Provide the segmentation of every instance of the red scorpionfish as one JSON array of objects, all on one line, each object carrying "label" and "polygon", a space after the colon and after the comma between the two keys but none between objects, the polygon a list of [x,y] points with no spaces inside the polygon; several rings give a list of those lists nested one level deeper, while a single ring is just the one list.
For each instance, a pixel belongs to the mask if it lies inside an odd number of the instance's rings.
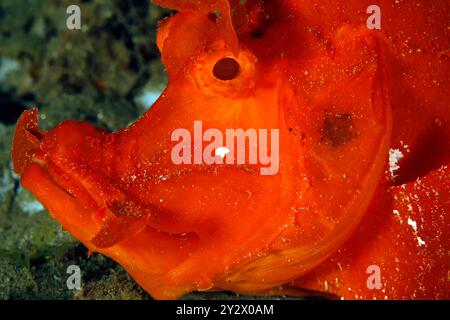
[{"label": "red scorpionfish", "polygon": [[[228,290],[241,293],[290,292],[290,287],[318,291],[349,299],[450,299],[449,282],[449,143],[448,76],[449,68],[448,3],[444,0],[376,1],[382,13],[380,30],[367,27],[368,9],[372,1],[358,0],[246,0],[155,0],[157,4],[174,9],[178,12],[160,23],[157,41],[170,82],[155,104],[136,123],[116,132],[108,132],[78,121],[65,121],[48,132],[39,131],[37,109],[25,111],[18,122],[13,145],[14,171],[21,175],[21,181],[62,225],[93,252],[99,252],[119,262],[145,290],[157,299],[173,299],[195,290]],[[217,151],[223,137],[211,133],[224,132],[231,128],[276,132],[255,155],[250,131],[242,131],[249,144],[227,143],[228,154],[216,154],[213,163],[190,158],[192,153]],[[183,127],[194,139],[173,139],[173,133]],[[241,151],[252,163],[239,163],[232,155]],[[275,171],[267,175],[268,165],[268,155],[277,160]],[[185,161],[176,164],[172,156],[176,148]],[[272,146],[270,154],[260,150]],[[378,271],[379,281],[371,281]],[[194,126],[201,121],[201,132]]]}]

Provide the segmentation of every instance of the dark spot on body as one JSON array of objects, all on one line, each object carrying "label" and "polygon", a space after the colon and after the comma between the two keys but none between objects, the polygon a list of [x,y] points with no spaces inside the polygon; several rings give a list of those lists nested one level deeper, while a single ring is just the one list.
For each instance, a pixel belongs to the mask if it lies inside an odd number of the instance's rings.
[{"label": "dark spot on body", "polygon": [[210,12],[207,17],[208,17],[208,18],[211,22],[216,23],[218,19],[219,19],[221,15],[220,11],[213,11],[215,12]]},{"label": "dark spot on body", "polygon": [[348,142],[353,139],[356,135],[354,131],[354,127],[352,115],[348,113],[338,113],[336,114],[328,112],[325,112],[325,117],[323,121],[323,125],[321,131],[321,138],[323,142],[330,144],[335,147],[340,146]]},{"label": "dark spot on body", "polygon": [[218,18],[218,17],[215,12],[210,12],[207,17],[208,17],[208,20],[214,23],[216,23]]},{"label": "dark spot on body", "polygon": [[254,39],[258,39],[263,37],[265,32],[266,31],[262,28],[256,28],[251,31],[251,37]]}]

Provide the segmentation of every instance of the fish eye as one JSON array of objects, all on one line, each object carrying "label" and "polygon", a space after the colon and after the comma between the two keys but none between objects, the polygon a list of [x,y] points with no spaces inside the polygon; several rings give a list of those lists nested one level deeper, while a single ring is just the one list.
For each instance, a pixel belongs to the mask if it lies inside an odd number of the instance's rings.
[{"label": "fish eye", "polygon": [[223,81],[227,81],[232,80],[237,77],[240,71],[240,66],[238,62],[233,58],[227,57],[223,58],[222,58],[216,62],[213,68],[212,72],[214,76],[218,79]]}]

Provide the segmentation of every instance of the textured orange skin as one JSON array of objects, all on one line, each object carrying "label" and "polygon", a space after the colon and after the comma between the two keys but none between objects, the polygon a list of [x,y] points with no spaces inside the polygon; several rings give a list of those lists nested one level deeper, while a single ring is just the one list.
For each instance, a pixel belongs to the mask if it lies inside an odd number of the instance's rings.
[{"label": "textured orange skin", "polygon": [[[450,208],[450,197],[449,166],[444,166],[413,182],[386,189],[386,183],[381,184],[372,204],[360,225],[346,244],[342,247],[325,262],[305,276],[294,281],[294,285],[304,288],[328,292],[349,299],[449,299],[450,293],[448,274],[450,267],[448,256],[448,249],[450,233],[450,223],[448,215]],[[381,288],[372,290],[367,288],[367,278],[371,275],[365,272],[372,264],[381,268]],[[413,227],[414,221],[417,225],[417,232]]]},{"label": "textured orange skin", "polygon": [[[156,1],[178,10],[178,14],[162,22],[157,39],[169,77],[169,84],[162,96],[142,118],[128,128],[110,134],[77,121],[65,121],[47,133],[38,132],[36,110],[26,111],[19,121],[13,145],[14,166],[24,187],[32,191],[60,223],[91,250],[110,256],[124,266],[142,287],[156,298],[175,298],[191,290],[227,289],[239,292],[256,292],[287,284],[333,293],[346,298],[448,298],[447,274],[448,266],[442,253],[448,246],[447,199],[424,197],[423,207],[433,207],[433,217],[422,209],[414,219],[425,220],[423,237],[428,246],[418,253],[422,259],[411,253],[417,243],[403,222],[401,233],[394,219],[384,221],[383,236],[377,236],[381,227],[370,219],[380,211],[392,214],[388,201],[378,202],[380,193],[389,198],[393,195],[379,190],[367,214],[350,240],[342,247],[359,223],[372,199],[376,188],[389,190],[389,183],[379,183],[390,146],[399,147],[401,141],[414,150],[402,160],[407,163],[417,150],[426,136],[436,137],[448,145],[447,81],[449,44],[446,35],[446,4],[443,0],[430,7],[424,0],[392,5],[390,1],[379,1],[383,11],[383,32],[367,30],[365,9],[372,3],[361,1],[276,1],[263,5],[256,1],[247,1],[244,6],[236,1],[173,1]],[[280,130],[280,172],[274,176],[260,176],[258,166],[174,165],[170,158],[172,130],[179,128],[191,129],[194,120],[202,120],[204,128],[275,128]],[[351,113],[353,122],[352,138],[337,146],[328,143],[321,130],[326,114],[337,115]],[[225,56],[234,56],[241,65],[241,74],[227,83],[214,78],[211,72],[214,62]],[[379,264],[388,285],[382,293],[367,290],[365,269],[371,264]],[[437,157],[420,168],[422,175],[449,161],[448,149],[439,145]],[[433,174],[423,182],[448,194],[448,187],[437,176],[443,171]],[[407,268],[400,277],[391,262],[398,257],[406,267],[413,258],[417,268]],[[399,177],[405,182],[419,175],[414,164]],[[438,230],[445,236],[437,242],[424,237]],[[422,269],[417,287],[410,278],[417,269]],[[251,37],[255,29],[263,29],[262,37]],[[212,10],[222,13],[216,20],[210,19]],[[397,250],[403,241],[410,244]],[[344,261],[348,267],[341,271]]]}]

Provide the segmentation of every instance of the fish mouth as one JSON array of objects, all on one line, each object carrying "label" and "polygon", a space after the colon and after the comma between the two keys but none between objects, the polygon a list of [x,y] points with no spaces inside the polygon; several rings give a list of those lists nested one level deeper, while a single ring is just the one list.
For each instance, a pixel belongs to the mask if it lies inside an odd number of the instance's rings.
[{"label": "fish mouth", "polygon": [[[161,290],[167,291],[164,286],[179,290],[187,291],[194,290],[196,286],[179,279],[176,273],[181,271],[189,273],[187,266],[197,262],[188,259],[188,254],[198,251],[199,247],[215,238],[218,232],[227,231],[219,239],[226,238],[232,230],[231,226],[224,229],[220,222],[210,218],[202,221],[197,214],[186,223],[178,219],[184,214],[168,206],[164,203],[158,205],[148,204],[143,206],[129,196],[127,191],[119,190],[113,182],[103,175],[74,161],[69,163],[70,155],[63,154],[65,163],[61,163],[61,154],[49,149],[52,144],[58,145],[61,125],[47,133],[38,130],[38,112],[34,109],[25,112],[19,120],[17,125],[13,143],[13,157],[14,169],[21,177],[21,184],[33,194],[48,210],[57,221],[92,252],[100,252],[117,260],[136,277],[139,282],[156,296],[167,298],[167,294],[160,293],[155,287],[154,282],[161,283]],[[157,262],[147,260],[150,244],[155,252],[159,252],[161,238],[167,238],[166,243],[177,243],[173,247],[190,246],[184,251],[174,250],[156,258],[169,265],[159,274],[145,271],[144,266]],[[189,166],[178,172],[179,176],[170,180],[173,187],[178,189],[179,180],[188,181],[187,176],[198,176],[200,185],[214,175],[212,166],[202,167],[189,171]],[[254,180],[258,172],[249,172],[246,168],[223,165],[220,172],[231,177],[239,173],[239,178],[247,176],[249,180]],[[181,203],[181,208],[187,204],[172,198],[164,198],[164,202]],[[152,182],[157,197],[163,196],[165,186],[159,190]],[[211,282],[206,280],[201,288],[210,288]],[[224,186],[220,191],[225,195],[230,186]],[[223,210],[218,206],[216,214],[224,216]],[[188,207],[198,200],[191,196]],[[190,208],[192,213],[198,209],[198,204]],[[195,227],[202,229],[203,233],[197,233]],[[213,208],[215,199],[211,196],[211,205]],[[169,213],[173,213],[172,217],[166,218]],[[238,192],[247,195],[243,190]],[[134,260],[135,266],[129,263]]]},{"label": "fish mouth", "polygon": [[[248,200],[252,184],[261,177],[258,166],[252,165],[174,165],[169,157],[164,157],[164,151],[154,150],[151,167],[142,167],[134,174],[123,175],[121,183],[89,164],[91,160],[73,156],[80,152],[66,153],[65,149],[75,149],[90,140],[90,131],[87,138],[81,134],[75,134],[66,138],[64,133],[83,131],[78,121],[59,125],[47,133],[38,130],[38,109],[32,109],[24,112],[18,122],[13,143],[13,162],[15,172],[22,176],[21,183],[28,189],[49,209],[51,214],[68,230],[86,229],[84,225],[90,225],[89,232],[78,236],[90,249],[106,249],[134,235],[147,226],[166,234],[177,235],[198,231],[200,225],[209,225],[205,232],[209,233],[218,228],[218,223],[223,215],[221,207],[218,202],[231,202],[227,195],[231,186],[240,197],[243,204]],[[132,181],[140,171],[150,173],[142,190],[138,187],[122,188],[127,185],[140,185]],[[62,208],[51,210],[55,203],[63,203],[69,201],[77,204],[74,213]],[[65,224],[65,216],[83,217],[84,223],[78,223],[74,226]],[[201,208],[196,203],[201,196],[212,199],[210,205]],[[101,152],[86,152],[98,157],[95,162],[102,162]],[[52,189],[57,196],[52,197],[49,192],[45,193],[45,188]],[[224,208],[236,211],[232,205],[224,204]],[[209,217],[204,219],[206,211],[214,213]],[[90,130],[96,134],[92,126],[84,125]],[[174,194],[178,195],[184,202],[175,199]],[[224,186],[224,181],[230,181],[229,186]],[[153,191],[145,193],[145,188]],[[45,187],[40,184],[45,180]],[[183,220],[188,214],[189,218]],[[210,191],[215,188],[215,193]]]},{"label": "fish mouth", "polygon": [[[59,132],[41,132],[38,128],[38,109],[32,109],[24,112],[20,118],[14,135],[12,156],[14,171],[21,176],[21,182],[24,187],[29,190],[48,208],[50,212],[65,228],[73,233],[91,249],[106,249],[132,236],[144,228],[150,209],[142,207],[127,196],[123,191],[119,189],[105,176],[89,168],[88,164],[72,162],[69,158],[47,150],[53,144],[57,145],[55,136],[58,136]],[[70,204],[71,210],[64,208],[64,204]]]},{"label": "fish mouth", "polygon": [[[91,235],[95,233],[95,229],[93,224],[89,223],[84,226],[82,222],[91,220],[91,216],[86,209],[79,205],[69,191],[59,186],[48,170],[48,162],[44,160],[40,153],[41,143],[47,133],[39,131],[38,126],[38,109],[31,109],[23,112],[17,123],[12,146],[12,159],[14,172],[21,176],[21,183],[23,187],[31,191],[34,195],[67,230],[74,230],[74,235],[88,246]],[[77,215],[65,214],[59,214],[62,212],[72,212],[77,212]]]}]

